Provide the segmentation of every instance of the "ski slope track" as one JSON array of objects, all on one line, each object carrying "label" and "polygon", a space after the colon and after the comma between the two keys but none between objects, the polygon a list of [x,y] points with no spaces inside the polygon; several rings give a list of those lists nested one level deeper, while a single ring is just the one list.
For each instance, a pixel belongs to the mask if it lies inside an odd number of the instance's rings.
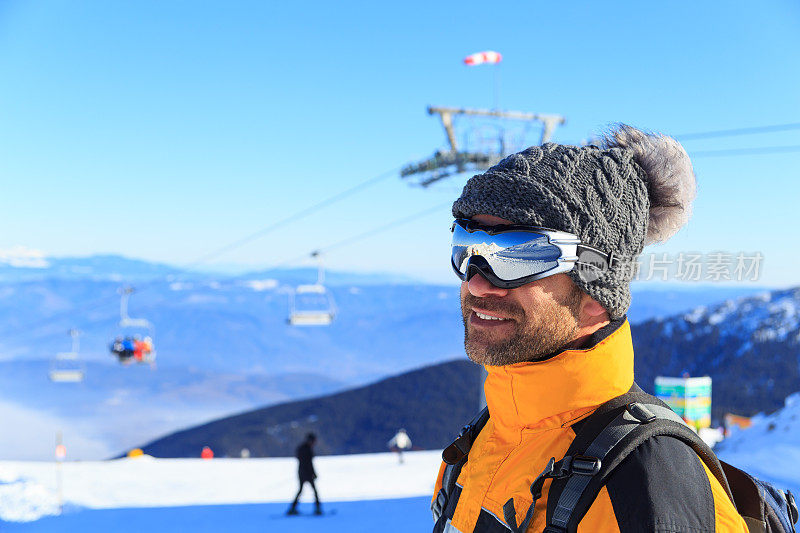
[{"label": "ski slope track", "polygon": [[[286,510],[297,489],[297,460],[289,458],[251,459],[159,459],[144,456],[101,462],[63,462],[63,495],[67,513],[88,509],[117,509],[253,504],[273,503],[280,504],[280,513]],[[404,453],[404,463],[400,464],[396,455],[391,453],[319,457],[314,460],[318,476],[317,487],[325,507],[335,508],[338,502],[424,498],[420,512],[430,519],[428,505],[441,459],[440,451]],[[56,465],[51,462],[18,462],[0,461],[0,519],[7,522],[24,522],[59,514],[56,480]],[[310,490],[306,487],[307,492],[301,501],[309,502]]]}]

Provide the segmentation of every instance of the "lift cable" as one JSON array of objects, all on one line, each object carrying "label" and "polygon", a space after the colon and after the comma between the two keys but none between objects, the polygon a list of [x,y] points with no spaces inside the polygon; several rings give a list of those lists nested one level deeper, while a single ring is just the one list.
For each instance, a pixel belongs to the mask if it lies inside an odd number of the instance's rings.
[{"label": "lift cable", "polygon": [[[335,243],[316,249],[315,251],[325,253],[357,242],[413,221],[430,215],[452,205],[451,201],[436,205],[410,215],[399,218],[385,224],[372,229],[341,240]],[[290,264],[294,264],[309,257],[313,251],[274,265],[269,268],[278,268]],[[101,301],[92,302],[92,309],[96,308],[106,303],[110,298],[105,298]],[[74,313],[75,309],[67,313],[60,313],[59,316],[54,315],[48,318],[48,322],[54,321],[62,315]],[[58,332],[41,336],[40,339],[53,337],[56,335],[61,335],[64,333],[60,331]],[[137,293],[145,289],[154,284],[154,281],[144,285],[142,289],[137,289]],[[11,333],[5,337],[8,338],[13,337],[15,333]],[[92,323],[100,322],[99,320],[89,322]],[[17,330],[20,333],[26,330]],[[119,299],[115,296],[114,301]]]},{"label": "lift cable", "polygon": [[[382,181],[397,175],[401,167],[396,167],[361,182],[332,196],[262,228],[246,236],[203,255],[191,262],[183,270],[188,271],[204,263],[251,242],[272,232],[289,223],[308,216],[318,211]],[[43,326],[68,316],[85,313],[105,305],[109,302],[118,300],[116,293],[113,297],[109,296],[96,299],[81,306],[50,315],[38,321],[16,328],[16,333],[20,334]],[[139,286],[137,291],[141,292],[156,281],[150,281]],[[12,331],[6,338],[14,336]]]},{"label": "lift cable", "polygon": [[749,155],[758,155],[788,153],[800,152],[800,145],[789,145],[785,146],[775,146],[753,147],[717,150],[694,151],[689,153],[691,158],[704,157],[719,157]]},{"label": "lift cable", "polygon": [[184,270],[189,270],[262,237],[290,223],[306,217],[325,207],[329,206],[346,198],[383,180],[396,175],[401,167],[397,167],[366,180],[333,196],[319,202],[298,212],[262,228],[246,236],[203,255],[188,265]]},{"label": "lift cable", "polygon": [[788,123],[786,124],[779,124],[763,126],[711,131],[690,133],[677,135],[673,136],[680,141],[700,139],[721,137],[768,133],[795,130],[800,129],[800,123]]},{"label": "lift cable", "polygon": [[402,225],[409,223],[417,219],[425,217],[452,205],[452,201],[448,201],[407,216],[399,218],[383,225],[350,237],[344,239],[324,247],[318,248],[311,252],[302,255],[295,258],[284,261],[275,265],[270,268],[278,268],[289,264],[293,264],[307,258],[315,252],[320,253],[327,253],[331,251],[354,243],[360,241]]}]

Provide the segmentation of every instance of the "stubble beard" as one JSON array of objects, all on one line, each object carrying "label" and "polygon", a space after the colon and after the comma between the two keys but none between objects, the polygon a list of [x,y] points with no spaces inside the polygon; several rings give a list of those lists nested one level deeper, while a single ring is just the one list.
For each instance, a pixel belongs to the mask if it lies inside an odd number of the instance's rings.
[{"label": "stubble beard", "polygon": [[[579,316],[582,292],[575,286],[570,294],[566,295],[562,301],[538,303],[536,306],[525,309],[511,303],[498,299],[473,297],[470,293],[462,298],[461,305],[465,331],[465,350],[471,360],[481,365],[500,366],[523,362],[540,361],[561,350],[577,338],[579,329]],[[472,305],[487,311],[494,311],[514,318],[515,333],[501,340],[491,341],[489,332],[469,328],[469,322]]]}]

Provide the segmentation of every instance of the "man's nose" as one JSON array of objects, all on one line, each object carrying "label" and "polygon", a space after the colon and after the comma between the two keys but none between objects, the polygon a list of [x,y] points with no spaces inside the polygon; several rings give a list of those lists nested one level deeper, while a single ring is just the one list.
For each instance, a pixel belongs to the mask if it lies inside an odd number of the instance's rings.
[{"label": "man's nose", "polygon": [[467,283],[470,294],[477,297],[496,296],[500,297],[504,296],[508,293],[508,289],[499,288],[493,285],[479,273],[475,273]]}]

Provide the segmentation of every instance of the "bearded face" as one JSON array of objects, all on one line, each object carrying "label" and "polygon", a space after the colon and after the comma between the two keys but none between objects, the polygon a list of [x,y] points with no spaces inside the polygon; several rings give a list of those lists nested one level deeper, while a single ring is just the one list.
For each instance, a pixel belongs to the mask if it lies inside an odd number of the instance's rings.
[{"label": "bearded face", "polygon": [[[465,346],[467,355],[475,362],[484,365],[499,366],[528,361],[538,361],[566,347],[578,337],[580,312],[583,293],[566,275],[562,274],[541,279],[515,289],[499,291],[491,289],[489,282],[477,275],[469,282],[462,283],[461,294],[461,305],[465,331]],[[469,291],[469,283],[489,285],[490,289]]]}]

